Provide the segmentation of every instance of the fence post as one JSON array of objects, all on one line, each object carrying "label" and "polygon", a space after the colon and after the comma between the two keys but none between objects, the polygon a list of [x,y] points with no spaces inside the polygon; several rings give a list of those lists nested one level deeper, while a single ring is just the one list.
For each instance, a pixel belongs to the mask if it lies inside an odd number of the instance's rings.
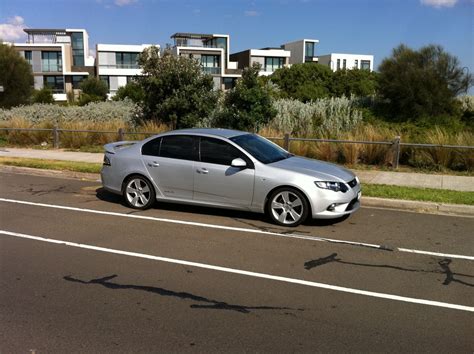
[{"label": "fence post", "polygon": [[53,135],[53,148],[59,149],[59,134],[58,127],[56,126],[54,126],[52,131]]},{"label": "fence post", "polygon": [[120,141],[124,141],[124,132],[123,128],[119,128],[118,131],[119,142]]},{"label": "fence post", "polygon": [[393,154],[392,161],[392,168],[394,169],[398,169],[399,165],[400,147],[400,136],[396,136],[394,140],[393,141],[392,150]]},{"label": "fence post", "polygon": [[284,135],[284,139],[283,148],[289,152],[290,144],[290,135],[289,133],[285,133]]}]

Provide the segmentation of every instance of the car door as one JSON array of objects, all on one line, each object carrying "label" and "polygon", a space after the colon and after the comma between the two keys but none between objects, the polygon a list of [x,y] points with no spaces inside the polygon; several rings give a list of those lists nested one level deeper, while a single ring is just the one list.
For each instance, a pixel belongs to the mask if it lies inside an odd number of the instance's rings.
[{"label": "car door", "polygon": [[191,200],[193,195],[194,160],[197,158],[197,144],[195,136],[183,135],[168,135],[153,140],[144,145],[142,149],[142,155],[146,168],[164,197],[170,198]]},{"label": "car door", "polygon": [[[194,200],[202,202],[210,202],[230,206],[243,207],[247,207],[251,205],[253,196],[255,170],[252,162],[244,153],[224,140],[207,137],[200,137],[199,160],[195,163],[194,180]],[[247,163],[247,167],[243,168],[231,167],[231,161],[236,158],[243,158]]]}]

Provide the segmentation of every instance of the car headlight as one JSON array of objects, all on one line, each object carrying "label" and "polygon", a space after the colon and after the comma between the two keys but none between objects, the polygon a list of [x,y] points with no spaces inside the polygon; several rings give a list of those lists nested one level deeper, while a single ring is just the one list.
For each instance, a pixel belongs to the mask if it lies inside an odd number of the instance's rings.
[{"label": "car headlight", "polygon": [[314,182],[316,186],[322,189],[326,189],[338,192],[340,191],[344,193],[348,191],[348,188],[346,184],[341,182],[318,181],[317,181]]}]

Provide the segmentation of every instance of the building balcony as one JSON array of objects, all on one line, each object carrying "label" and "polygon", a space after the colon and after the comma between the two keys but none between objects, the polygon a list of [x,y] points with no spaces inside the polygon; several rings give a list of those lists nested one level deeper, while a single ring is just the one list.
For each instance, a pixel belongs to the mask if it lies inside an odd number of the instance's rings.
[{"label": "building balcony", "polygon": [[221,73],[221,67],[202,67],[202,69],[205,73],[213,75],[220,75]]},{"label": "building balcony", "polygon": [[107,65],[99,64],[99,68],[108,69],[139,69],[139,65],[137,64],[113,64]]}]

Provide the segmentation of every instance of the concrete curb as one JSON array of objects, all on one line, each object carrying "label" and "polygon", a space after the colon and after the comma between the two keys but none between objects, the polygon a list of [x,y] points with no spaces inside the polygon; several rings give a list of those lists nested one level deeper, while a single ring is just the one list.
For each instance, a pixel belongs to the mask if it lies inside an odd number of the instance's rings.
[{"label": "concrete curb", "polygon": [[402,210],[406,211],[407,210],[416,212],[436,214],[444,214],[464,216],[474,217],[474,206],[468,205],[439,203],[420,201],[403,200],[372,197],[364,197],[363,195],[361,203],[363,207],[372,207],[392,209]]},{"label": "concrete curb", "polygon": [[[361,203],[363,207],[368,207],[392,209],[406,211],[410,211],[422,213],[439,214],[474,217],[474,206],[469,205],[449,204],[419,201],[391,199],[362,196]],[[15,173],[21,173],[39,176],[85,180],[90,181],[100,182],[100,174],[52,170],[45,170],[32,168],[11,166],[0,166],[0,170]]]}]

